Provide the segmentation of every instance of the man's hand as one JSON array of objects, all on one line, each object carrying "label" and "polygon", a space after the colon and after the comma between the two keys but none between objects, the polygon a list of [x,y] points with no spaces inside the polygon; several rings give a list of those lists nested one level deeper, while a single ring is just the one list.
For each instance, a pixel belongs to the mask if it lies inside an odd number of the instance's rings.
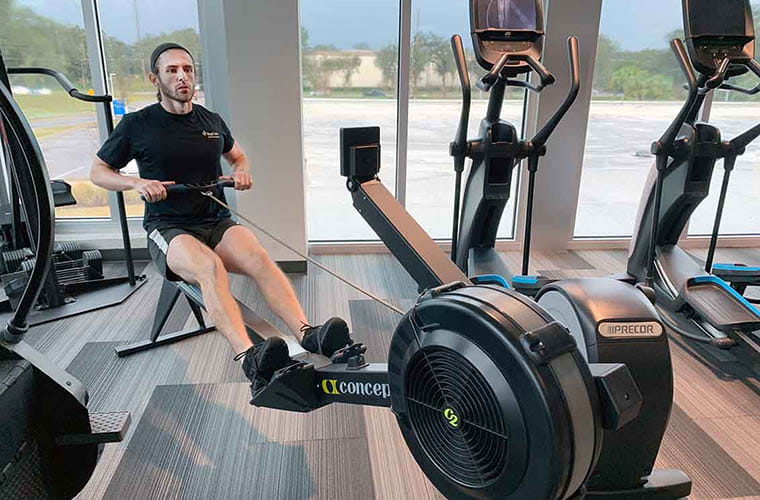
[{"label": "man's hand", "polygon": [[224,179],[228,179],[233,180],[235,183],[234,189],[238,190],[248,190],[252,188],[253,182],[252,178],[250,174],[247,169],[235,169],[230,176],[224,176],[219,178]]},{"label": "man's hand", "polygon": [[135,184],[134,188],[147,202],[151,203],[160,201],[166,199],[167,194],[165,186],[175,184],[175,181],[163,181],[144,179],[135,179]]}]

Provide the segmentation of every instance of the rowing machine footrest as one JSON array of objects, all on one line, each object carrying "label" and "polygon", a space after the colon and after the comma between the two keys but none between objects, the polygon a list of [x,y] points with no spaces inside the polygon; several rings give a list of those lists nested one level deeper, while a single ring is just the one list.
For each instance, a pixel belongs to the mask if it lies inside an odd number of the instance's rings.
[{"label": "rowing machine footrest", "polygon": [[289,411],[306,412],[314,410],[317,406],[317,401],[314,366],[303,362],[296,362],[286,367],[276,371],[268,385],[256,393],[251,401],[251,405]]},{"label": "rowing machine footrest", "polygon": [[60,436],[56,438],[56,442],[59,446],[78,445],[87,445],[103,443],[113,443],[122,441],[130,425],[131,421],[130,413],[125,411],[120,412],[110,412],[90,413],[89,417],[90,421],[91,433],[73,434]]},{"label": "rowing machine footrest", "polygon": [[331,360],[333,364],[347,364],[347,370],[355,370],[368,366],[364,354],[366,353],[367,349],[365,345],[361,343],[354,343],[337,351],[332,355]]}]

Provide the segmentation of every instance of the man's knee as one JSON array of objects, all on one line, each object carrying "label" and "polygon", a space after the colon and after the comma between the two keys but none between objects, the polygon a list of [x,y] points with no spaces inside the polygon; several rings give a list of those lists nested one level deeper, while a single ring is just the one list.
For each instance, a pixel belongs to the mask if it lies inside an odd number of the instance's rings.
[{"label": "man's knee", "polygon": [[247,257],[247,262],[251,269],[254,273],[259,271],[270,265],[271,265],[271,260],[266,250],[259,244],[255,244],[248,248]]},{"label": "man's knee", "polygon": [[167,258],[167,263],[170,269],[185,280],[202,284],[226,278],[226,271],[220,258],[210,249],[197,240],[177,237],[170,243]]},{"label": "man's knee", "polygon": [[208,250],[203,252],[195,262],[193,272],[197,280],[200,284],[216,282],[226,278],[226,270],[220,258],[212,251]]}]

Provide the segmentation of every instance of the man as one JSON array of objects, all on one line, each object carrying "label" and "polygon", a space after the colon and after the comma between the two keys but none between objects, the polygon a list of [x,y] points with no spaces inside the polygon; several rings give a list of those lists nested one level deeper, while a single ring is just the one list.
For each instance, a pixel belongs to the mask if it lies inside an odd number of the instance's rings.
[{"label": "man", "polygon": [[[253,186],[248,160],[220,116],[192,102],[195,86],[194,60],[189,51],[177,43],[163,43],[151,54],[149,79],[157,89],[157,103],[125,116],[98,152],[91,169],[91,181],[98,186],[115,191],[136,190],[147,201],[143,224],[148,234],[148,247],[155,266],[167,279],[188,281],[200,286],[207,312],[243,363],[243,370],[251,381],[253,394],[268,382],[275,370],[287,365],[290,360],[286,343],[281,339],[270,339],[254,347],[246,331],[240,311],[229,289],[228,272],[245,274],[255,281],[269,306],[287,325],[305,349],[330,356],[334,351],[351,343],[346,323],[341,318],[332,318],[320,326],[310,326],[290,282],[271,259],[250,230],[233,222],[228,211],[209,198],[197,192],[167,196],[165,186],[174,183],[207,183],[221,177],[221,155],[230,163],[236,190],[248,190]],[[137,161],[139,177],[122,175],[119,171],[133,158]]]}]

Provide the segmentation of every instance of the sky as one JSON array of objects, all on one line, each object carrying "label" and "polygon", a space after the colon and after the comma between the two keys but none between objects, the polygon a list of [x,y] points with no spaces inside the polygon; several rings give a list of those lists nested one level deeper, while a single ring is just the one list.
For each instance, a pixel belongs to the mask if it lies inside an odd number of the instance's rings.
[{"label": "sky", "polygon": [[[363,42],[376,49],[396,40],[399,11],[399,0],[300,0],[301,24],[309,30],[311,45],[324,44],[346,49]],[[681,26],[681,0],[604,0],[601,32],[618,41],[623,49],[630,50],[668,47],[664,35]],[[128,43],[134,42],[137,38],[138,22],[141,36],[159,34],[189,27],[198,28],[197,0],[99,0],[101,19],[106,32]],[[413,0],[413,29],[432,32],[447,37],[455,33],[465,34],[469,29],[467,0]],[[30,7],[37,13],[68,24],[82,25],[81,0],[15,0],[16,4]]]}]

